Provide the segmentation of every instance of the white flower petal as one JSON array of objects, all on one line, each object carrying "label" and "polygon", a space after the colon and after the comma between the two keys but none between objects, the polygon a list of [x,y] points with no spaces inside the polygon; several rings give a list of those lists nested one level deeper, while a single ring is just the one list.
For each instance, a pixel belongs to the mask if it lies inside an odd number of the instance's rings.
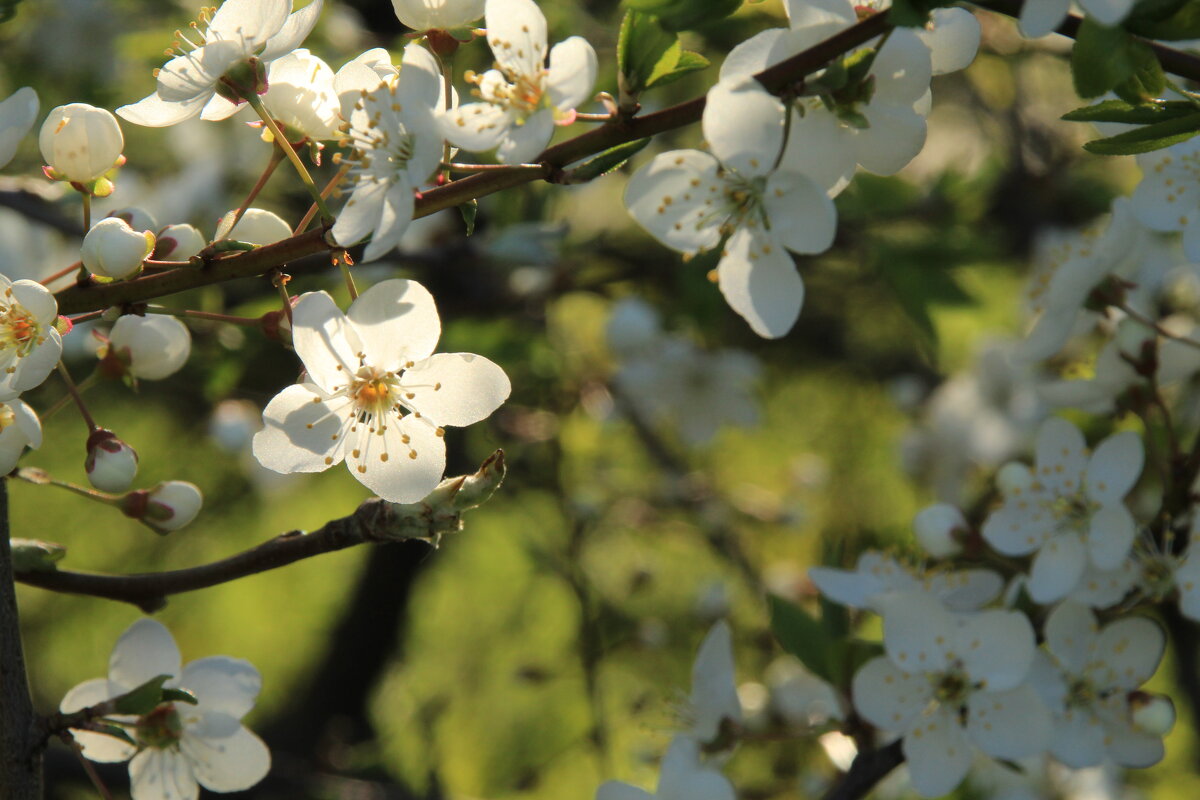
[{"label": "white flower petal", "polygon": [[[300,45],[315,26],[323,6],[323,0],[313,0],[308,5],[288,15],[282,25],[267,41],[259,55],[260,60],[269,62],[295,49]],[[290,9],[290,3],[284,2],[284,7]]]},{"label": "white flower petal", "polygon": [[363,350],[357,331],[327,293],[322,291],[305,293],[293,308],[292,317],[293,341],[296,352],[304,364],[311,380],[324,391],[333,394],[355,374],[359,365],[358,353]]},{"label": "white flower petal", "polygon": [[196,695],[200,708],[206,712],[219,711],[238,719],[245,715],[253,706],[261,689],[262,679],[257,669],[247,661],[223,656],[212,656],[191,662],[184,668],[179,680],[179,685]]},{"label": "white flower petal", "polygon": [[584,104],[591,98],[598,70],[597,56],[592,45],[581,36],[572,36],[555,45],[550,51],[546,90],[553,106],[563,111],[568,111]]},{"label": "white flower petal", "polygon": [[441,106],[443,99],[442,95],[440,70],[436,59],[430,51],[417,42],[413,42],[405,47],[400,67],[399,79],[397,83],[396,98],[401,105],[406,106],[410,105],[431,108]]},{"label": "white flower petal", "polygon": [[762,176],[769,173],[784,145],[785,108],[780,100],[766,91],[762,85],[752,78],[719,82],[708,91],[702,122],[704,136],[715,156],[727,167],[746,177]]},{"label": "white flower petal", "polygon": [[1052,719],[1049,711],[1028,684],[1005,691],[973,692],[968,702],[968,736],[984,752],[994,757],[1015,760],[1043,753],[1049,744],[1052,727]]},{"label": "white flower petal", "polygon": [[717,739],[723,721],[727,719],[735,724],[742,721],[742,712],[735,681],[731,631],[727,623],[722,620],[714,625],[700,646],[693,665],[690,704],[692,723],[690,731],[701,743],[710,743]]},{"label": "white flower petal", "polygon": [[1088,662],[1095,644],[1099,628],[1095,616],[1090,609],[1080,603],[1068,600],[1058,605],[1048,616],[1044,625],[1044,631],[1047,647],[1063,669],[1072,674],[1081,674]]},{"label": "white flower petal", "polygon": [[[954,631],[953,650],[973,680],[981,682],[988,691],[1002,691],[1014,688],[1025,680],[1032,662],[1035,646],[1035,635],[1029,620],[1024,614],[1015,611],[991,610],[970,616]],[[888,619],[885,615],[885,632]]]},{"label": "white flower petal", "polygon": [[198,800],[199,788],[193,776],[189,760],[182,752],[172,749],[145,748],[134,757],[129,766],[132,800]]},{"label": "white flower petal", "polygon": [[1038,481],[1056,491],[1073,494],[1080,488],[1079,484],[1087,464],[1086,443],[1082,434],[1076,426],[1062,418],[1052,417],[1044,422],[1039,429],[1036,442],[1036,476]]},{"label": "white flower petal", "polygon": [[6,166],[13,157],[21,141],[30,130],[37,117],[39,106],[39,100],[35,91],[30,87],[22,87],[0,103],[0,168]]},{"label": "white flower petal", "polygon": [[733,47],[722,63],[719,74],[719,81],[733,81],[748,78],[798,51],[793,51],[785,41],[789,31],[782,28],[773,28],[760,32]]},{"label": "white flower petal", "polygon": [[503,369],[484,357],[468,353],[439,353],[417,363],[402,375],[401,386],[406,395],[405,403],[439,426],[466,426],[487,418],[506,400],[511,392],[511,384]]},{"label": "white flower petal", "polygon": [[541,109],[525,119],[521,124],[513,125],[506,130],[497,148],[496,157],[501,163],[527,163],[532,161],[543,151],[553,135],[554,125],[553,112],[549,109]]},{"label": "white flower petal", "polygon": [[1088,463],[1086,477],[1088,494],[1100,504],[1119,503],[1136,483],[1142,472],[1144,461],[1144,451],[1140,435],[1127,431],[1110,436],[1099,444]]},{"label": "white flower petal", "polygon": [[1087,552],[1083,541],[1077,534],[1069,533],[1052,537],[1038,552],[1033,561],[1028,588],[1034,601],[1041,604],[1048,604],[1063,598],[1078,586],[1088,561]]},{"label": "white flower petal", "polygon": [[441,479],[445,468],[445,442],[428,422],[410,414],[397,422],[394,417],[388,418],[380,428],[360,424],[358,438],[353,444],[353,450],[346,452],[346,463],[352,475],[378,496],[388,501],[398,503],[412,503],[421,500],[433,490]]},{"label": "white flower petal", "polygon": [[1082,6],[1089,16],[1102,25],[1110,27],[1118,24],[1126,17],[1134,4],[1134,0],[1080,0]]},{"label": "white flower petal", "polygon": [[807,175],[832,196],[836,196],[849,182],[856,170],[855,145],[834,115],[823,108],[809,110],[803,117],[793,110],[792,126],[780,169]]},{"label": "white flower petal", "polygon": [[884,584],[872,576],[855,571],[850,571],[824,567],[813,567],[808,571],[809,578],[822,594],[836,602],[854,608],[864,608],[868,606],[870,598],[885,590]]},{"label": "white flower petal", "polygon": [[[883,607],[884,627],[884,643],[888,659],[901,670],[917,673],[941,672],[950,659],[956,627],[955,619],[936,599],[924,594],[906,593],[889,595]],[[956,656],[965,655],[959,651]]]},{"label": "white flower petal", "polygon": [[375,179],[362,179],[357,182],[349,199],[338,216],[332,230],[333,239],[342,247],[349,247],[363,240],[374,231],[383,212],[383,204],[390,187],[389,181]]},{"label": "white flower petal", "polygon": [[787,333],[798,318],[804,297],[804,286],[792,259],[783,248],[771,245],[770,239],[745,228],[739,228],[728,240],[725,253],[717,268],[720,288],[731,308],[745,319],[755,333],[766,338],[777,338]]},{"label": "white flower petal", "polygon": [[892,731],[907,731],[919,717],[931,699],[931,689],[926,675],[906,672],[897,668],[885,657],[878,657],[868,662],[855,673],[852,684],[852,697],[855,709],[869,722],[883,730]]},{"label": "white flower petal", "polygon": [[485,7],[486,38],[498,63],[518,75],[533,76],[541,70],[547,54],[547,29],[545,17],[533,0],[487,0]]},{"label": "white flower petal", "polygon": [[1106,751],[1109,758],[1118,765],[1133,768],[1147,768],[1161,761],[1165,753],[1164,745],[1160,737],[1142,732],[1127,724],[1115,724],[1110,723],[1105,727],[1108,738]]},{"label": "white flower petal", "polygon": [[371,366],[391,372],[397,371],[410,362],[417,362],[428,358],[435,348],[441,332],[440,321],[434,299],[425,287],[415,281],[403,279],[391,279],[374,285],[360,295],[351,305],[347,315],[361,339],[361,346]]},{"label": "white flower petal", "polygon": [[962,781],[970,767],[974,751],[956,717],[949,709],[939,707],[935,713],[921,719],[903,739],[903,747],[914,789],[924,797],[939,797],[948,793]]},{"label": "white flower petal", "polygon": [[767,217],[771,222],[771,235],[780,243],[794,253],[813,254],[824,252],[832,245],[836,231],[836,208],[822,187],[804,175],[788,171],[776,171],[768,177],[765,191],[764,204]]},{"label": "white flower petal", "polygon": [[45,287],[34,281],[23,279],[15,281],[11,284],[11,289],[14,299],[28,311],[40,324],[51,325],[57,318],[57,302],[53,294]]},{"label": "white flower petal", "polygon": [[411,187],[406,179],[401,179],[392,183],[383,197],[377,224],[371,239],[364,251],[363,260],[368,261],[376,260],[392,251],[399,243],[401,238],[411,222],[415,207],[415,197]]},{"label": "white flower petal", "polygon": [[179,102],[169,102],[164,100],[155,92],[135,103],[122,106],[116,109],[116,114],[129,122],[148,127],[168,127],[192,118],[199,114],[209,98],[203,95]]},{"label": "white flower petal", "polygon": [[133,623],[119,638],[110,656],[108,676],[110,682],[121,688],[121,693],[131,690],[159,675],[179,676],[181,668],[181,660],[178,648],[169,631],[160,623],[150,618],[142,618]]},{"label": "white flower petal", "polygon": [[1087,548],[1092,562],[1098,569],[1106,571],[1116,569],[1130,553],[1136,534],[1136,523],[1130,511],[1121,503],[1100,508],[1092,517],[1089,531],[1087,535]]},{"label": "white flower petal", "polygon": [[1074,769],[1079,769],[1099,765],[1104,760],[1107,731],[1099,718],[1088,708],[1074,708],[1057,715],[1049,748],[1052,755],[1065,765]]},{"label": "white flower petal", "polygon": [[1037,38],[1051,33],[1061,24],[1068,14],[1070,0],[1031,0],[1022,6],[1019,19],[1019,26],[1023,35],[1030,38]]},{"label": "white flower petal", "polygon": [[912,106],[928,91],[932,75],[932,62],[929,48],[913,28],[895,28],[879,52],[870,70],[875,79],[875,91],[870,106],[882,102],[890,106]]},{"label": "white flower petal", "polygon": [[216,82],[228,68],[245,54],[238,42],[220,40],[200,47],[190,53],[172,58],[157,73],[156,92],[163,101],[177,103],[186,102],[202,96],[206,100],[214,94]]},{"label": "white flower petal", "polygon": [[1106,625],[1098,636],[1095,647],[1096,663],[1090,671],[1098,685],[1128,690],[1136,689],[1149,680],[1157,669],[1164,653],[1166,642],[1165,635],[1159,625],[1147,617],[1134,616],[1120,618]]},{"label": "white flower petal", "polygon": [[202,738],[185,734],[180,744],[183,753],[189,761],[192,773],[197,781],[207,789],[216,792],[230,792],[248,789],[261,781],[270,770],[271,760],[269,750],[259,737],[244,727],[240,727],[233,735],[217,738]]},{"label": "white flower petal", "polygon": [[660,154],[637,170],[626,185],[623,202],[635,220],[667,247],[686,253],[691,253],[716,247],[721,238],[719,229],[721,220],[714,218],[703,201],[711,197],[720,202],[725,184],[717,175],[718,163],[711,155],[695,150],[677,150]]},{"label": "white flower petal", "polygon": [[320,472],[342,461],[345,444],[342,434],[350,401],[344,398],[330,400],[314,384],[291,385],[274,397],[263,412],[264,427],[253,437],[252,451],[255,457],[264,467],[280,473]]},{"label": "white flower petal", "polygon": [[854,131],[855,160],[867,171],[880,175],[892,175],[911,162],[924,146],[927,133],[926,119],[910,107],[872,103],[862,110],[871,127]]},{"label": "white flower petal", "polygon": [[[83,748],[85,757],[90,760],[102,763],[114,763],[127,760],[133,756],[137,748],[115,737],[79,730],[71,729],[77,743]],[[103,678],[96,678],[84,682],[71,689],[60,703],[59,710],[64,713],[71,713],[105,701],[112,697],[112,687],[109,681]]]},{"label": "white flower petal", "polygon": [[478,102],[463,105],[445,112],[441,114],[442,133],[453,145],[472,152],[484,152],[495,148],[506,134],[511,123],[508,112],[501,106],[485,102]]},{"label": "white flower petal", "polygon": [[964,69],[974,60],[980,44],[981,32],[978,20],[969,10],[961,8],[936,8],[931,14],[932,29],[919,32],[921,38],[930,49],[933,75],[940,75]]}]

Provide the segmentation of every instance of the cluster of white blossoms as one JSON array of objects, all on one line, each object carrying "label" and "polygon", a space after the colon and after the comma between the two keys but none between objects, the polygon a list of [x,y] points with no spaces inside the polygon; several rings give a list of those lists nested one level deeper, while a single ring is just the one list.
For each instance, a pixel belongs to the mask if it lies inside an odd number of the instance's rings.
[{"label": "cluster of white blossoms", "polygon": [[647,422],[675,429],[682,441],[691,446],[699,446],[709,443],[724,425],[750,426],[757,422],[760,413],[753,389],[761,376],[762,366],[751,354],[739,350],[725,349],[713,352],[702,349],[689,337],[662,332],[657,313],[648,303],[636,298],[629,298],[615,304],[607,324],[608,345],[620,362],[612,378],[617,393]]}]

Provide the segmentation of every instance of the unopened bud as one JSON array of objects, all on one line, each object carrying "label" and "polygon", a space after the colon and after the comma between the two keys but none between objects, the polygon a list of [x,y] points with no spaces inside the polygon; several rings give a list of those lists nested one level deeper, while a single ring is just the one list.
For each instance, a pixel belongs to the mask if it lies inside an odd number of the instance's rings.
[{"label": "unopened bud", "polygon": [[276,214],[263,209],[249,208],[227,234],[227,238],[256,245],[266,245],[292,237],[292,230],[288,223]]},{"label": "unopened bud", "polygon": [[[292,348],[292,321],[287,313],[283,309],[263,314],[259,319],[260,326],[265,336],[269,339],[283,343],[287,348]],[[291,296],[289,303],[293,309],[299,300],[299,296]]]},{"label": "unopened bud", "polygon": [[1167,696],[1140,691],[1130,692],[1128,699],[1132,722],[1139,730],[1154,736],[1165,736],[1173,728],[1176,717],[1173,702]]},{"label": "unopened bud", "polygon": [[127,491],[137,474],[138,464],[138,456],[135,450],[109,430],[98,427],[88,438],[86,446],[87,452],[85,467],[89,481],[93,487],[102,491],[117,493]]},{"label": "unopened bud", "polygon": [[122,510],[125,515],[139,520],[159,533],[164,534],[181,528],[190,523],[197,515],[202,506],[203,497],[199,489],[193,483],[182,481],[165,481],[150,490],[138,490],[127,494],[122,500]]},{"label": "unopened bud", "polygon": [[940,558],[952,556],[961,551],[960,533],[967,529],[967,523],[960,510],[952,505],[940,503],[926,508],[917,514],[913,522],[914,532],[919,543],[930,555]]},{"label": "unopened bud", "polygon": [[105,359],[115,359],[124,367],[125,373],[135,378],[147,380],[158,380],[168,377],[182,368],[190,354],[191,338],[187,327],[175,317],[157,314],[150,314],[146,316],[128,315],[120,317],[115,324],[109,336],[109,352]]},{"label": "unopened bud", "polygon": [[148,231],[152,233],[158,230],[160,226],[153,214],[143,208],[131,206],[115,210],[105,214],[106,218],[116,218],[121,219],[128,223],[133,230],[140,233]]},{"label": "unopened bud", "polygon": [[132,229],[128,223],[118,218],[106,218],[96,223],[85,236],[81,250],[81,258],[85,267],[94,274],[111,278],[122,279],[134,275],[141,267],[143,262],[154,249],[155,235],[148,231],[140,233]]},{"label": "unopened bud", "polygon": [[167,225],[158,232],[156,245],[153,255],[156,260],[186,261],[201,251],[207,243],[203,235],[193,226],[185,224]]},{"label": "unopened bud", "polygon": [[88,184],[100,178],[122,160],[123,136],[117,120],[109,111],[82,103],[74,103],[54,108],[46,118],[39,135],[39,145],[48,168],[47,175],[55,179],[68,181],[75,184]]}]

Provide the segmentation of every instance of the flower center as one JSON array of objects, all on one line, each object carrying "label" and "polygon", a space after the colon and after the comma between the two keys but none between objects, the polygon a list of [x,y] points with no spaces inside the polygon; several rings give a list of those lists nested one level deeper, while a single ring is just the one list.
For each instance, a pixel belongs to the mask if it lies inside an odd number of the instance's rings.
[{"label": "flower center", "polygon": [[159,749],[164,749],[175,745],[182,737],[183,725],[174,703],[164,703],[137,720],[135,733],[138,742],[147,747]]},{"label": "flower center", "polygon": [[365,366],[360,368],[348,391],[358,415],[380,416],[395,404],[400,395],[399,381],[395,375],[370,367]]},{"label": "flower center", "polygon": [[935,675],[933,679],[934,697],[941,703],[951,706],[958,706],[965,703],[971,687],[969,679],[961,670],[953,669],[953,670]]},{"label": "flower center", "polygon": [[11,301],[7,304],[0,303],[0,353],[13,349],[18,357],[23,357],[29,354],[42,339],[39,322],[23,307]]}]

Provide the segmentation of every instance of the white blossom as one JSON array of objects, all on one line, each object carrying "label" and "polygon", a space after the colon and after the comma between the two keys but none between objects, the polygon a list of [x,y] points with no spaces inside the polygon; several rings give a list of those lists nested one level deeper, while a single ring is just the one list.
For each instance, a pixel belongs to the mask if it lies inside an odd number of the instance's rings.
[{"label": "white blossom", "polygon": [[[1032,38],[1044,36],[1055,31],[1067,18],[1071,4],[1069,0],[1029,0],[1021,8],[1019,19],[1020,30],[1026,36]],[[1088,17],[1105,27],[1111,27],[1120,23],[1126,16],[1134,5],[1134,0],[1079,0]]]},{"label": "white blossom", "polygon": [[108,278],[123,279],[131,277],[141,270],[143,262],[153,252],[156,242],[155,234],[147,230],[142,232],[136,231],[125,221],[117,217],[107,217],[96,222],[85,235],[80,253],[84,267],[93,274]]},{"label": "white blossom", "polygon": [[1090,456],[1082,433],[1072,424],[1060,418],[1050,418],[1039,429],[1036,448],[1036,466],[1028,490],[1017,487],[1006,494],[1003,506],[989,515],[981,531],[985,540],[1004,555],[1019,556],[1035,553],[1028,585],[1032,598],[1040,604],[1060,600],[1078,586],[1088,564],[1102,570],[1116,569],[1129,554],[1136,531],[1135,520],[1122,501],[1140,477],[1144,456],[1141,439],[1132,432],[1117,433],[1102,442]]},{"label": "white blossom", "polygon": [[39,283],[29,280],[12,281],[0,274],[0,379],[0,399],[10,399],[41,384],[55,367],[62,353],[62,340],[54,325],[57,319],[57,303],[53,294]]},{"label": "white blossom", "polygon": [[545,67],[547,56],[547,27],[545,18],[533,0],[485,0],[485,24],[496,67],[478,76],[467,76],[476,86],[481,102],[467,104],[446,112],[442,118],[443,135],[453,144],[469,151],[481,152],[497,148],[497,157],[501,162],[516,163],[528,161],[538,154],[551,139],[555,122],[572,122],[575,108],[588,100],[594,85],[598,67],[595,51],[586,40],[578,36],[570,37],[548,51],[549,67]]},{"label": "white blossom", "polygon": [[673,740],[663,760],[657,791],[653,794],[623,782],[609,781],[599,787],[594,800],[736,800],[734,788],[721,772],[703,762],[697,741],[681,735]]},{"label": "white blossom", "polygon": [[353,155],[343,161],[351,167],[349,178],[355,187],[332,230],[333,237],[343,246],[350,246],[371,235],[363,260],[375,260],[395,248],[412,219],[415,206],[414,192],[436,168],[442,156],[442,136],[433,110],[438,101],[440,86],[437,62],[425,48],[413,43],[406,47],[398,80],[379,85],[374,91],[364,93],[350,116],[349,140],[354,146]]},{"label": "white blossom", "polygon": [[268,89],[263,98],[265,104],[291,144],[297,144],[306,139],[319,142],[338,138],[340,134],[340,103],[334,83],[335,74],[326,62],[303,48],[299,48],[273,61],[268,69]]},{"label": "white blossom", "polygon": [[99,762],[119,762],[128,760],[133,800],[194,800],[199,796],[198,784],[214,792],[244,791],[262,780],[270,769],[270,755],[264,743],[241,723],[242,717],[253,707],[262,683],[258,670],[245,661],[222,656],[205,657],[182,666],[179,650],[167,628],[156,621],[145,617],[132,624],[117,641],[110,658],[107,677],[88,680],[70,690],[59,705],[62,713],[74,712],[124,694],[161,674],[172,676],[163,686],[185,690],[197,697],[197,705],[167,701],[143,717],[117,716],[113,720],[127,726],[137,746],[107,735],[81,730],[71,731],[87,759]]},{"label": "white blossom", "polygon": [[1190,139],[1165,149],[1156,150],[1136,157],[1143,176],[1131,198],[1131,206],[1138,220],[1152,230],[1166,232],[1182,231],[1184,251],[1191,262],[1200,262],[1200,141]]},{"label": "white blossom", "polygon": [[916,594],[889,595],[884,614],[884,644],[887,655],[872,659],[855,674],[852,684],[853,703],[861,715],[875,726],[903,737],[903,748],[914,787],[923,797],[934,797],[949,793],[963,778],[970,768],[975,748],[995,758],[1019,759],[1045,750],[1050,730],[1050,714],[1025,682],[1034,653],[1034,632],[1028,619],[1020,613],[1000,610],[955,616],[933,598]]},{"label": "white blossom", "polygon": [[52,177],[80,184],[87,184],[99,178],[121,162],[124,142],[120,126],[111,112],[81,102],[54,108],[44,121],[39,134],[39,145]]},{"label": "white blossom", "polygon": [[380,497],[393,502],[416,502],[434,489],[445,467],[444,425],[465,426],[486,418],[507,398],[511,388],[507,377],[497,365],[478,355],[463,353],[432,354],[440,334],[440,323],[432,296],[419,283],[395,278],[375,285],[361,295],[344,315],[325,292],[308,293],[294,306],[292,335],[295,348],[308,373],[306,382],[285,388],[264,410],[264,429],[254,437],[253,452],[262,465],[277,472],[320,472],[344,460],[352,475]]},{"label": "white blossom", "polygon": [[1162,731],[1147,732],[1134,724],[1134,692],[1155,673],[1167,644],[1162,629],[1148,617],[1121,617],[1100,628],[1093,612],[1084,605],[1067,601],[1054,608],[1044,624],[1046,650],[1041,651],[1030,679],[1053,714],[1054,731],[1050,741],[1050,754],[1072,769],[1100,765],[1106,757],[1125,767],[1148,767],[1163,758]]},{"label": "white blossom", "polygon": [[727,622],[721,620],[712,627],[698,650],[692,672],[692,689],[688,706],[689,727],[685,734],[703,745],[727,749],[733,742],[726,739],[740,727],[743,717],[735,681],[731,631]]},{"label": "white blossom", "polygon": [[293,0],[226,0],[211,16],[204,10],[194,29],[200,35],[196,42],[181,33],[175,47],[180,54],[169,61],[156,73],[156,91],[140,101],[117,109],[117,115],[133,123],[153,127],[170,126],[199,115],[206,120],[223,120],[237,111],[239,105],[218,93],[218,86],[229,95],[230,89],[222,84],[231,70],[251,68],[250,58],[266,64],[290,52],[300,45],[315,24],[322,8],[323,0],[316,0],[292,13]]},{"label": "white blossom", "polygon": [[798,317],[804,298],[804,286],[789,251],[805,254],[823,253],[832,243],[836,228],[836,211],[824,188],[803,172],[773,165],[784,144],[783,104],[752,80],[722,82],[709,91],[702,124],[712,155],[691,149],[661,153],[637,171],[626,186],[624,201],[631,215],[661,243],[688,256],[724,245],[716,270],[719,286],[728,303],[760,336],[775,338],[786,334]]},{"label": "white blossom", "polygon": [[31,87],[22,87],[0,103],[0,168],[6,166],[14,156],[21,141],[29,131],[36,120],[40,102],[36,93]]}]

